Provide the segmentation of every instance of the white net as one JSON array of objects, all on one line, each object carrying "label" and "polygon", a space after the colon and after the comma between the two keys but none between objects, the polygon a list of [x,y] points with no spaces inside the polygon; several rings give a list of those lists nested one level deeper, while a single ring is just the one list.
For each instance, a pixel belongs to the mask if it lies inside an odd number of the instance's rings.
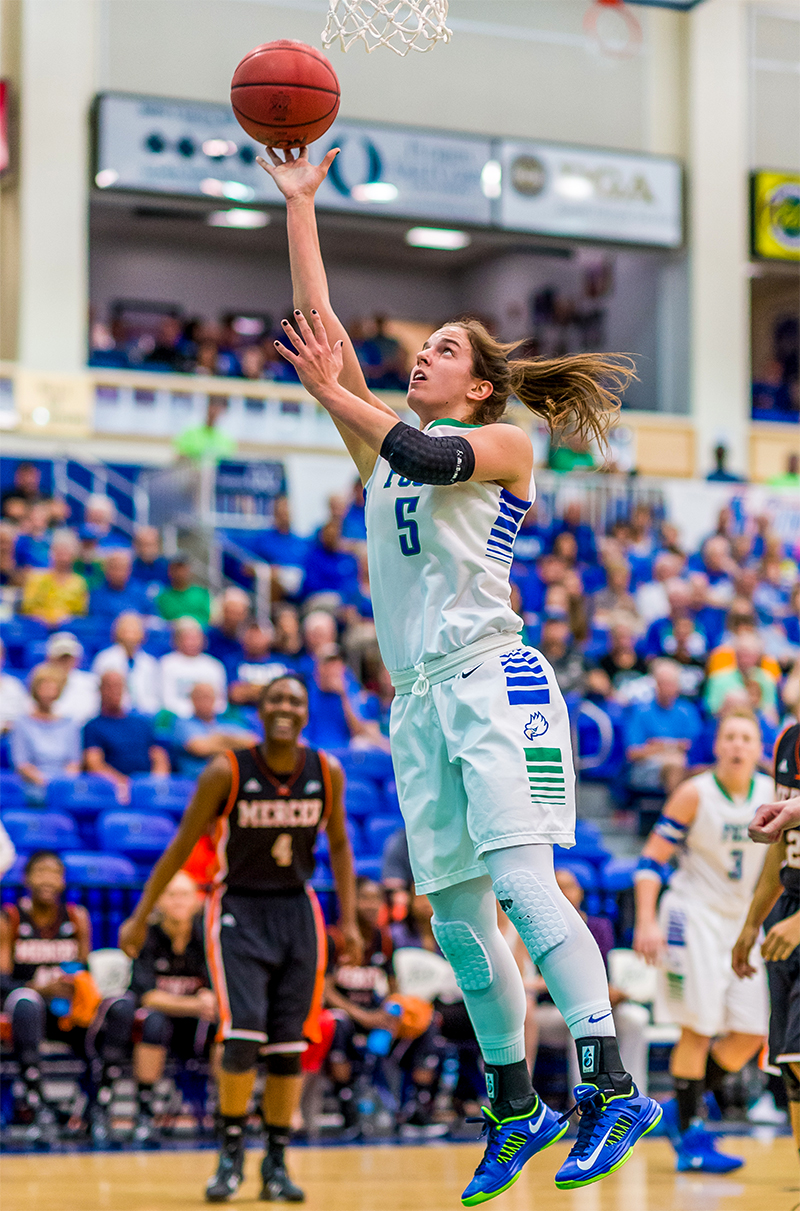
[{"label": "white net", "polygon": [[410,50],[426,52],[440,41],[448,41],[452,34],[446,25],[448,0],[331,0],[327,25],[322,35],[323,47],[328,50],[337,39],[344,51],[360,39],[368,52],[385,45],[402,57]]}]

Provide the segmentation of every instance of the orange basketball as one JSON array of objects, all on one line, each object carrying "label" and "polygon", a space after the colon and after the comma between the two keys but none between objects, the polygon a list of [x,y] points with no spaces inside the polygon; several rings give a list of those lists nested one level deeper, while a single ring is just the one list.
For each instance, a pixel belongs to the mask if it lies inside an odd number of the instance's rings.
[{"label": "orange basketball", "polygon": [[312,46],[291,39],[283,39],[259,46],[243,58],[235,70],[231,85],[231,102],[236,118],[245,131],[260,144],[283,149],[302,147],[320,138],[331,126],[338,112],[340,101],[340,87],[335,71],[326,57]]}]

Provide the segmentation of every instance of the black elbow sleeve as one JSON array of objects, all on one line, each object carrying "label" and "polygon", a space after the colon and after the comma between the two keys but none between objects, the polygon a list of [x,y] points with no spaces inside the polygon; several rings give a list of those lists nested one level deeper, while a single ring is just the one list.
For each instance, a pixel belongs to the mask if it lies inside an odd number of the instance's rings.
[{"label": "black elbow sleeve", "polygon": [[386,436],[381,447],[380,453],[394,471],[415,483],[433,485],[448,485],[471,479],[475,467],[475,453],[469,442],[461,436],[430,436],[400,421]]}]

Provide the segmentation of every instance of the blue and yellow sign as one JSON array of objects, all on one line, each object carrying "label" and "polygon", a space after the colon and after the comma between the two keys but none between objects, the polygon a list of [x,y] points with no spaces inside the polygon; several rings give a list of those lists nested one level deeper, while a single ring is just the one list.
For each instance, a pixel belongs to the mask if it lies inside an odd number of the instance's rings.
[{"label": "blue and yellow sign", "polygon": [[759,171],[752,175],[752,232],[753,254],[758,257],[775,260],[800,261],[800,174]]}]

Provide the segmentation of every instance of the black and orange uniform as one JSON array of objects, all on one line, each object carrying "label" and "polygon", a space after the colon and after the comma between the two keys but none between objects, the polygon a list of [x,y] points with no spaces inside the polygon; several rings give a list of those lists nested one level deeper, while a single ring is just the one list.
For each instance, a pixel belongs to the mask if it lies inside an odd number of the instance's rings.
[{"label": "black and orange uniform", "polygon": [[149,926],[145,944],[133,964],[130,987],[139,1004],[136,1015],[141,1032],[141,1041],[167,1047],[175,1057],[185,1060],[208,1053],[215,1029],[211,1023],[191,1016],[173,1017],[161,1011],[140,1007],[141,998],[149,991],[158,990],[177,996],[193,996],[202,988],[210,988],[210,982],[205,954],[202,914],[198,914],[194,919],[188,944],[182,953],[174,952],[172,939],[157,922]]},{"label": "black and orange uniform", "polygon": [[[390,982],[394,975],[393,958],[394,945],[389,928],[375,927],[370,939],[364,946],[362,961],[358,965],[342,961],[346,953],[343,936],[336,926],[328,929],[328,973],[337,992],[362,1010],[379,1009],[389,994]],[[337,1008],[331,1011],[336,1021],[336,1028],[330,1054],[331,1059],[337,1062],[357,1060],[363,1052],[363,1041],[357,1042],[365,1032],[344,1011]]]},{"label": "black and orange uniform", "polygon": [[319,830],[325,826],[333,801],[329,764],[323,752],[300,746],[296,767],[289,775],[278,775],[268,767],[259,748],[228,754],[232,780],[230,795],[217,820],[213,838],[216,856],[215,887],[206,904],[206,950],[209,968],[220,1011],[219,1039],[240,1039],[267,1044],[266,1051],[287,1052],[304,1050],[306,1040],[319,1041],[318,1019],[326,962],[326,941],[323,915],[309,882],[315,867],[314,848]]},{"label": "black and orange uniform", "polygon": [[[782,1065],[800,1062],[800,946],[786,960],[766,962],[771,1004],[769,1039],[770,1060],[773,1064]],[[781,873],[782,894],[764,923],[765,933],[778,922],[800,911],[800,827],[793,827],[784,832],[785,860]],[[774,775],[776,786],[776,798],[788,798],[800,794],[800,724],[793,724],[785,729],[776,742]]]},{"label": "black and orange uniform", "polygon": [[30,1068],[31,1080],[25,1082],[37,1087],[39,1074],[35,1067],[43,1039],[66,1042],[81,1056],[85,1054],[87,1031],[53,1011],[53,1004],[44,1000],[36,989],[51,983],[63,974],[64,965],[82,964],[79,954],[79,919],[77,906],[70,904],[59,904],[55,921],[46,927],[37,926],[31,914],[31,903],[29,897],[22,897],[17,903],[4,905],[3,910],[10,929],[13,964],[11,972],[0,977],[3,996],[3,1011],[10,1021],[14,1051],[24,1070]]}]

